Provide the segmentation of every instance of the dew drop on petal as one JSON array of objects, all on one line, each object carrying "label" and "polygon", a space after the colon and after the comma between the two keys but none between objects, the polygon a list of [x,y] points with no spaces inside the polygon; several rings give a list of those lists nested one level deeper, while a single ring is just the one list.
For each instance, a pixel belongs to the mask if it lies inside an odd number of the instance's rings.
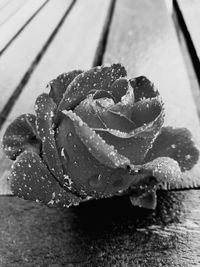
[{"label": "dew drop on petal", "polygon": [[74,137],[73,133],[69,132],[67,135],[68,140],[69,139],[72,139]]},{"label": "dew drop on petal", "polygon": [[79,162],[76,160],[75,159],[74,164],[77,168],[79,166]]}]

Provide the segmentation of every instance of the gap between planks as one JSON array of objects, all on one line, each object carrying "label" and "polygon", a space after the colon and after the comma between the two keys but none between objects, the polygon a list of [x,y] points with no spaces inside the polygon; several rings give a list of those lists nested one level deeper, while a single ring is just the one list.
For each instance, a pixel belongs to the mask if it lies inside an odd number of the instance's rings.
[{"label": "gap between planks", "polygon": [[[112,4],[111,0],[86,0],[82,1],[78,1],[71,11],[53,40],[47,51],[44,54],[31,76],[29,80],[15,104],[4,125],[0,133],[1,138],[9,123],[20,114],[34,112],[33,108],[36,97],[43,92],[45,92],[45,85],[51,80],[61,73],[75,69],[86,69],[91,68],[98,48],[99,42],[102,37],[109,12]],[[0,150],[0,164],[1,168],[0,173],[3,182],[7,176],[11,161],[5,158],[2,150]],[[88,11],[90,9],[90,16],[84,16]],[[0,192],[0,194],[6,193],[4,189],[4,192]],[[79,23],[76,22],[78,18]]]}]

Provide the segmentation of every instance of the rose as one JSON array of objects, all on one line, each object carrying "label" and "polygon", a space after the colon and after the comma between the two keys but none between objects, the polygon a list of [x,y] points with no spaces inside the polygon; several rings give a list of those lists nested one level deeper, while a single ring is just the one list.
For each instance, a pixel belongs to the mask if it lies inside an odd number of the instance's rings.
[{"label": "rose", "polygon": [[183,187],[194,186],[190,177],[184,178],[184,173],[189,170],[198,162],[199,152],[192,140],[189,131],[185,129],[174,129],[170,127],[162,127],[164,120],[164,107],[158,92],[147,78],[139,77],[129,80],[126,76],[126,70],[119,64],[112,65],[96,67],[87,71],[81,71],[77,70],[62,74],[48,84],[50,90],[49,94],[44,93],[37,98],[35,106],[36,116],[31,114],[23,114],[10,124],[5,133],[3,140],[4,150],[8,157],[15,160],[9,178],[10,184],[13,194],[23,198],[54,205],[68,206],[77,204],[82,201],[125,194],[129,195],[133,204],[150,208],[156,208],[156,190],[160,188],[170,189]]}]

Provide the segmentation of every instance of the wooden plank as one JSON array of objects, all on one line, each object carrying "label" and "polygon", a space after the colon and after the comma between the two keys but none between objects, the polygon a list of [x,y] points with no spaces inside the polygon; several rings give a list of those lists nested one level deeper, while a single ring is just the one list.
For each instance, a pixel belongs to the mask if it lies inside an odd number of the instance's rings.
[{"label": "wooden plank", "polygon": [[4,24],[10,19],[11,19],[14,14],[20,10],[25,3],[27,1],[23,0],[13,0],[12,2],[8,2],[10,3],[0,10],[0,27]]},{"label": "wooden plank", "polygon": [[181,12],[191,39],[195,48],[199,61],[200,59],[200,38],[199,34],[200,24],[200,15],[199,17],[200,11],[200,1],[196,0],[191,1],[189,0],[177,0],[178,5]]},{"label": "wooden plank", "polygon": [[3,54],[0,58],[0,92],[2,96],[0,100],[0,112],[3,110],[4,106],[9,98],[16,88],[21,82],[24,76],[31,66],[35,59],[41,51],[44,46],[48,41],[49,37],[56,28],[62,18],[68,10],[72,2],[71,0],[59,0],[61,1],[51,0],[37,15],[12,44]]},{"label": "wooden plank", "polygon": [[37,12],[46,1],[46,0],[30,0],[25,2],[25,6],[24,4],[21,9],[13,15],[11,19],[4,24],[0,26],[0,34],[1,38],[0,39],[0,55],[5,48],[8,44],[23,28],[28,22],[33,15]]},{"label": "wooden plank", "polygon": [[[118,1],[112,23],[105,56],[103,62],[122,62],[128,69],[128,73],[130,77],[144,75],[154,82],[158,88],[164,100],[166,112],[165,125],[171,125],[177,127],[188,127],[199,144],[200,132],[199,122],[186,71],[173,25],[166,13],[161,0],[137,0],[133,1],[127,0],[124,1]],[[142,266],[198,266],[200,262],[199,246],[200,234],[200,191],[191,190],[181,193],[169,193],[165,203],[169,202],[169,207],[171,201],[176,205],[176,201],[173,197],[182,197],[177,208],[170,210],[175,214],[177,211],[185,215],[179,218],[175,222],[172,215],[168,218],[169,222],[163,227],[162,222],[159,221],[159,216],[156,215],[154,223],[150,228],[151,238],[147,240],[145,246],[149,253],[145,252],[144,245],[142,242],[137,243],[137,236],[131,244],[133,246],[137,246],[138,250],[135,253],[135,258],[127,256],[128,266],[132,264],[137,266],[138,262]],[[200,177],[199,163],[198,162],[196,177]],[[143,227],[141,230],[149,234],[148,227]],[[135,231],[133,235],[139,235]],[[157,211],[162,213],[158,207]]]},{"label": "wooden plank", "polygon": [[[2,129],[0,133],[0,138],[1,138],[8,124],[16,118],[19,114],[34,112],[33,108],[36,97],[41,93],[45,91],[45,87],[48,81],[56,77],[61,73],[74,69],[87,69],[91,67],[94,59],[97,48],[109,10],[112,1],[104,0],[98,0],[94,2],[93,0],[86,0],[77,2],[75,7],[71,11],[66,20],[57,34],[47,51],[38,65],[25,88],[14,106],[12,111]],[[1,179],[0,194],[6,194],[10,192],[6,185],[5,180],[11,163],[0,150],[0,161],[1,171],[0,169]],[[86,14],[89,8],[91,11],[91,15],[86,17],[84,14]],[[77,18],[79,18],[79,23],[77,23]]]},{"label": "wooden plank", "polygon": [[7,5],[9,5],[11,1],[14,1],[12,0],[0,0],[0,9],[4,9]]}]

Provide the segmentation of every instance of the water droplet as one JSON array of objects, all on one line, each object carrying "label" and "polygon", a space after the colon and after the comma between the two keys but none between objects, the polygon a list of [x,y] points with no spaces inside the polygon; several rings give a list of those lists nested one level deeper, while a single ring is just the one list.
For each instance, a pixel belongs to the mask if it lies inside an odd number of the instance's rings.
[{"label": "water droplet", "polygon": [[76,160],[75,159],[74,164],[77,168],[79,166],[79,162]]},{"label": "water droplet", "polygon": [[73,146],[73,150],[76,151],[78,150],[78,147],[75,143]]},{"label": "water droplet", "polygon": [[95,174],[97,175],[92,175],[94,176],[90,177],[89,181],[89,185],[93,187],[98,187],[102,185],[102,175],[100,174]]},{"label": "water droplet", "polygon": [[67,135],[67,138],[72,139],[74,137],[73,133],[69,132]]}]

